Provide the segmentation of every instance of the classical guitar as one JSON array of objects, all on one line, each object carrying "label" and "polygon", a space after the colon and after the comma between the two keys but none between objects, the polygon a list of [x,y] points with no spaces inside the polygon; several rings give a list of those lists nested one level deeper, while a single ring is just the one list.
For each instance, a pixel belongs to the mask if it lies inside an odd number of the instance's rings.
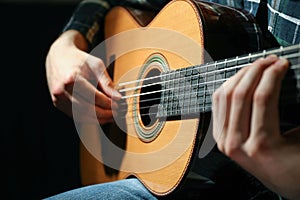
[{"label": "classical guitar", "polygon": [[[284,109],[286,105],[295,105],[299,107],[299,101],[300,75],[299,71],[300,45],[296,45],[285,47],[274,46],[263,37],[257,24],[251,15],[240,10],[207,2],[178,0],[169,2],[159,13],[151,13],[123,7],[115,7],[107,15],[105,21],[105,58],[115,85],[123,95],[119,113],[114,123],[102,126],[85,124],[80,126],[81,148],[81,169],[82,181],[85,185],[124,179],[132,176],[136,177],[153,193],[159,195],[166,195],[175,190],[182,182],[189,172],[194,157],[198,155],[199,150],[204,145],[210,123],[211,95],[226,79],[235,74],[238,70],[259,58],[270,54],[274,54],[288,58],[292,65],[283,82],[282,93],[280,101],[280,108]],[[90,53],[97,55],[100,49],[96,49]]]}]

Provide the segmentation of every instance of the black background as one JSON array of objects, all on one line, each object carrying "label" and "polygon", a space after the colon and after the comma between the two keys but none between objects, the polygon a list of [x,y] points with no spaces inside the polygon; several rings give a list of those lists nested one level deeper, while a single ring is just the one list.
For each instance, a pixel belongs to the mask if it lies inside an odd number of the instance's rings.
[{"label": "black background", "polygon": [[79,140],[73,121],[53,106],[48,91],[45,75],[45,59],[49,46],[57,37],[76,6],[76,2],[65,3],[37,2],[15,3],[11,2],[5,3],[0,1],[1,37],[1,99],[2,105],[1,112],[2,116],[1,121],[0,143],[1,157],[1,190],[0,199],[39,199],[80,186],[78,151]]}]

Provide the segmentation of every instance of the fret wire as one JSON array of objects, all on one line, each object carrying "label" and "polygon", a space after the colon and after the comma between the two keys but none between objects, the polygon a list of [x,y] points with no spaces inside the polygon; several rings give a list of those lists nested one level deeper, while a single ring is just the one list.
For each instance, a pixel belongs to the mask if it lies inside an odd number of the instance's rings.
[{"label": "fret wire", "polygon": [[[206,97],[205,93],[206,95],[206,83],[204,86],[204,93],[203,91],[204,95],[202,96]],[[203,108],[205,108],[205,102],[206,98],[204,98],[203,101]],[[205,77],[205,82],[207,82],[207,73]],[[206,66],[206,74],[208,70],[208,68],[207,70],[208,66]]]},{"label": "fret wire", "polygon": [[[216,71],[214,74],[214,80],[213,87],[213,91],[215,91],[215,87],[216,75]],[[216,70],[217,66],[216,68],[217,62],[215,62],[214,69],[215,72]]]},{"label": "fret wire", "polygon": [[263,50],[262,54],[262,58],[263,56],[265,59],[266,55],[266,50]]}]

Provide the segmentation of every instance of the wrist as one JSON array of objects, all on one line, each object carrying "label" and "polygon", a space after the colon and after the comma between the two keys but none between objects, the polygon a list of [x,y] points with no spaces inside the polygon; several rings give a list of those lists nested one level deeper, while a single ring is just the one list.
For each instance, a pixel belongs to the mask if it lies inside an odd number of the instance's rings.
[{"label": "wrist", "polygon": [[83,51],[87,51],[88,49],[88,44],[86,40],[82,34],[79,31],[75,30],[68,30],[64,32],[63,32],[56,42],[61,44],[69,46],[73,46]]}]

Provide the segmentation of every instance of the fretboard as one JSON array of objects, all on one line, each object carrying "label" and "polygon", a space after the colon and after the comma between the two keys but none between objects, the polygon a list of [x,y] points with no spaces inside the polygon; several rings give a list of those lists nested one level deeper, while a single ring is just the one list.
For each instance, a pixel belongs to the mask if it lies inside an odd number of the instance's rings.
[{"label": "fretboard", "polygon": [[241,69],[261,57],[265,57],[271,54],[275,54],[280,57],[284,57],[288,59],[291,66],[283,81],[280,99],[280,104],[298,104],[300,100],[300,44],[296,45],[261,51],[256,53],[233,58],[226,59],[200,65],[183,68],[162,73],[160,77],[162,89],[160,103],[158,107],[157,117],[160,118],[193,117],[202,113],[211,111],[212,107],[212,95],[215,90],[222,85],[222,83],[235,74]]}]

